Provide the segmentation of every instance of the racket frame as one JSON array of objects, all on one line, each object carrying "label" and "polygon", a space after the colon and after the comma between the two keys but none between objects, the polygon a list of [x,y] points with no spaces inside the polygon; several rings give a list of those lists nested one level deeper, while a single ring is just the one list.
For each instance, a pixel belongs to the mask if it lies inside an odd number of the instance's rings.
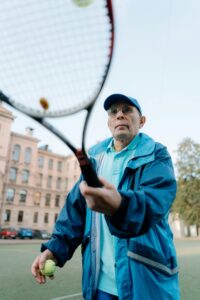
[{"label": "racket frame", "polygon": [[[61,140],[64,144],[68,146],[78,159],[80,167],[82,172],[83,178],[87,183],[89,185],[93,187],[102,187],[102,183],[99,180],[92,164],[86,153],[85,144],[86,131],[88,126],[88,124],[93,107],[101,92],[107,78],[111,63],[113,55],[114,39],[114,26],[112,4],[112,0],[107,0],[108,13],[111,25],[111,40],[109,57],[109,61],[106,66],[104,76],[98,92],[92,101],[88,105],[88,106],[80,109],[71,113],[74,114],[80,111],[85,110],[87,111],[83,127],[82,134],[82,142],[81,149],[77,149],[62,133],[51,124],[45,120],[46,117],[51,118],[60,117],[55,115],[49,116],[50,115],[45,116],[45,112],[43,116],[35,116],[35,114],[28,111],[26,106],[23,110],[23,105],[16,105],[14,100],[5,95],[0,89],[0,100],[1,100],[10,106],[28,116],[43,126],[51,132]],[[71,115],[66,113],[65,115]]]}]

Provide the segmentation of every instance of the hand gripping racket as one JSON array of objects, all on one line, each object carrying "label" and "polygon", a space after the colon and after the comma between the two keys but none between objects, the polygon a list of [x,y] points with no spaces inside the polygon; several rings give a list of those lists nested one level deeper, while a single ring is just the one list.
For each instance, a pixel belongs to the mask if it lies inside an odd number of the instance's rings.
[{"label": "hand gripping racket", "polygon": [[[86,153],[85,146],[85,137],[88,121],[95,103],[102,89],[108,74],[113,52],[114,32],[112,5],[111,0],[96,0],[87,5],[82,6],[80,2],[85,0],[79,0],[79,5],[75,5],[75,0],[11,0],[13,1],[2,1],[0,11],[0,99],[16,109],[24,113],[38,122],[55,134],[74,152],[79,162],[83,177],[90,186],[97,187],[102,186],[92,165]],[[45,118],[53,118],[71,115],[82,110],[87,110],[82,132],[82,149],[78,149],[59,131],[48,122]]]}]

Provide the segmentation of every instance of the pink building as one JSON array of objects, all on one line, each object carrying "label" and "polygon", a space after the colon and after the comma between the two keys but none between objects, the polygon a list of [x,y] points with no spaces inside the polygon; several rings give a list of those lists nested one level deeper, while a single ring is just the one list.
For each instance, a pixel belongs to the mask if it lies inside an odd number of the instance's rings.
[{"label": "pink building", "polygon": [[36,229],[45,229],[51,232],[58,214],[64,203],[68,192],[80,175],[80,170],[76,159],[74,155],[64,156],[51,152],[47,145],[39,148],[38,146],[39,140],[33,136],[33,128],[27,128],[24,135],[12,132],[11,127],[14,118],[12,114],[0,104],[0,226],[4,226],[13,227],[17,229],[21,227],[26,227]]}]

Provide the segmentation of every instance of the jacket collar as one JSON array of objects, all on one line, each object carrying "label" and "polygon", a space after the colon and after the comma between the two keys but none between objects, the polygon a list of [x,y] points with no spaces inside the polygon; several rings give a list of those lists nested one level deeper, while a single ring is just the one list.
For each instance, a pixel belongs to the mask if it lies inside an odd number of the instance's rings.
[{"label": "jacket collar", "polygon": [[[135,150],[134,157],[135,158],[137,158],[147,156],[153,153],[155,148],[156,143],[152,138],[147,135],[143,133],[139,133],[137,137],[135,137],[139,139],[139,141]],[[90,156],[95,158],[95,157],[100,155],[107,150],[112,143],[113,138],[109,138],[101,142],[89,149],[89,154]]]},{"label": "jacket collar", "polygon": [[[155,149],[156,143],[152,138],[147,135],[143,133],[138,133],[138,137],[140,140],[137,145],[136,149],[133,151],[133,155],[127,166],[128,168],[135,169],[142,166],[142,165],[146,164],[155,160]],[[93,158],[94,158],[97,164],[96,166],[98,170],[98,168],[100,165],[106,150],[107,150],[109,146],[112,142],[112,138],[109,138],[92,147],[89,151],[89,155]]]}]

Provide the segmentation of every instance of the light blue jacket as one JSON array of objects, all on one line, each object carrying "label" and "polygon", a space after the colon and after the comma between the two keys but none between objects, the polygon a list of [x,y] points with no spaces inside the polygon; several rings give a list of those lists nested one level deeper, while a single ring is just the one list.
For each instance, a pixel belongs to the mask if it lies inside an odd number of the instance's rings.
[{"label": "light blue jacket", "polygon": [[[117,212],[111,217],[106,216],[106,220],[111,233],[117,237],[115,253],[116,265],[116,281],[120,300],[179,300],[178,274],[176,255],[171,231],[167,220],[170,209],[176,194],[176,183],[171,158],[165,147],[144,134],[140,133],[141,139],[133,158],[128,163],[118,187],[123,200],[121,205]],[[66,202],[56,222],[51,240],[42,245],[42,251],[47,248],[53,252],[57,259],[60,268],[71,258],[76,248],[81,244],[83,258],[82,262],[83,266],[82,288],[84,298],[88,300],[93,299],[97,286],[100,261],[100,244],[99,215],[87,208],[85,200],[78,189],[81,178],[68,195]],[[97,170],[106,149],[112,139],[108,139],[95,146],[90,150],[91,157],[95,159]]]}]

